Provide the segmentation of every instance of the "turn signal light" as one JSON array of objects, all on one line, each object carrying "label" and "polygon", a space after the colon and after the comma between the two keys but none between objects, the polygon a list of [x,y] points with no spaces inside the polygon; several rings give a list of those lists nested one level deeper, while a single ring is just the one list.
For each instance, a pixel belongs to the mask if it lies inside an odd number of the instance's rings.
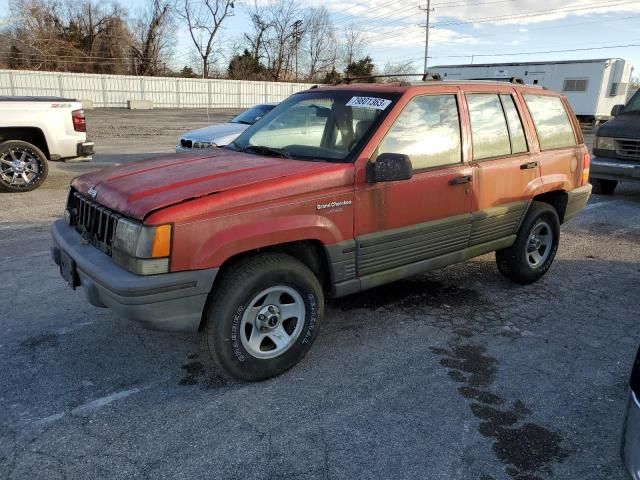
[{"label": "turn signal light", "polygon": [[152,258],[156,258],[167,257],[170,255],[171,243],[171,225],[162,225],[155,228],[155,235],[152,242],[151,255]]}]

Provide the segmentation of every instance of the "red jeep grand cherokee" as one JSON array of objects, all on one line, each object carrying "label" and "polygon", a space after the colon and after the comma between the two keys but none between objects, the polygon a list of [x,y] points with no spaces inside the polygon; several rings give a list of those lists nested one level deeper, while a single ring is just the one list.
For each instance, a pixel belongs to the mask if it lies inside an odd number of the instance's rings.
[{"label": "red jeep grand cherokee", "polygon": [[339,297],[494,251],[501,274],[523,285],[536,281],[550,268],[559,245],[560,225],[583,209],[590,195],[589,157],[577,122],[564,96],[537,88],[490,82],[428,82],[412,85],[364,84],[312,89],[291,96],[227,147],[194,157],[148,160],[84,175],[73,180],[64,219],[53,223],[53,257],[70,286],[82,286],[90,303],[157,329],[200,331],[218,371],[246,380],[260,380],[279,374],[296,364],[310,348],[322,320],[325,295]]}]

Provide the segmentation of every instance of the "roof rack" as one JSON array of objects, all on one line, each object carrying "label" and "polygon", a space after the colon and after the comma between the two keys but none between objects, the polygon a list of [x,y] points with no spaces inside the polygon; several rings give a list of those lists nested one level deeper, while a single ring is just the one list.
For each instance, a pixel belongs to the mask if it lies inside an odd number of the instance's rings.
[{"label": "roof rack", "polygon": [[506,78],[476,78],[470,79],[468,80],[477,81],[489,81],[506,82],[514,84],[525,85],[525,83],[523,79],[519,77],[512,77],[508,78],[504,77]]},{"label": "roof rack", "polygon": [[428,72],[423,74],[392,74],[374,75],[354,77],[346,77],[336,82],[334,85],[345,84],[350,84],[354,82],[365,80],[374,80],[380,78],[388,78],[411,77],[422,77],[422,81],[442,81],[442,77],[437,73],[430,73]]}]

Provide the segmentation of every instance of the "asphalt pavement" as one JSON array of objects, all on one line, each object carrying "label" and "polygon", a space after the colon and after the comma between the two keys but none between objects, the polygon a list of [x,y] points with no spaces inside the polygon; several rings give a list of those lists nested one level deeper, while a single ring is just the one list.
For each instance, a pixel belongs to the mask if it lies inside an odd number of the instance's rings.
[{"label": "asphalt pavement", "polygon": [[629,370],[640,339],[638,330],[640,282],[640,185],[622,185],[612,197],[593,196],[585,212],[563,227],[558,257],[548,274],[534,286],[515,286],[499,275],[492,254],[330,303],[317,342],[300,365],[279,377],[258,384],[228,383],[209,375],[195,335],[150,332],[103,309],[94,308],[64,283],[49,256],[49,224],[62,213],[68,179],[83,171],[171,151],[178,132],[206,124],[205,112],[135,112],[93,111],[87,116],[96,129],[97,153],[92,163],[53,164],[51,177],[41,189],[27,194],[2,194],[0,213],[0,329],[0,479],[114,479],[153,478],[272,479],[420,479],[465,480],[627,479],[618,452]]}]

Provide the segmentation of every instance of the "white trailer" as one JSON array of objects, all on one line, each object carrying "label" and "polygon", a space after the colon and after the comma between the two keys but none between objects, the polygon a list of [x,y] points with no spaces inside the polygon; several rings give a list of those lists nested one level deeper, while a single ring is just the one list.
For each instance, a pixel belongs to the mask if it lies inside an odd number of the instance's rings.
[{"label": "white trailer", "polygon": [[439,73],[444,80],[468,80],[473,79],[494,80],[509,79],[515,77],[521,78],[526,84],[537,85],[562,93],[567,96],[576,114],[581,121],[597,122],[609,119],[614,105],[625,103],[633,67],[623,59],[612,58],[606,59],[564,61],[487,64],[449,65],[429,67],[429,73]]}]

